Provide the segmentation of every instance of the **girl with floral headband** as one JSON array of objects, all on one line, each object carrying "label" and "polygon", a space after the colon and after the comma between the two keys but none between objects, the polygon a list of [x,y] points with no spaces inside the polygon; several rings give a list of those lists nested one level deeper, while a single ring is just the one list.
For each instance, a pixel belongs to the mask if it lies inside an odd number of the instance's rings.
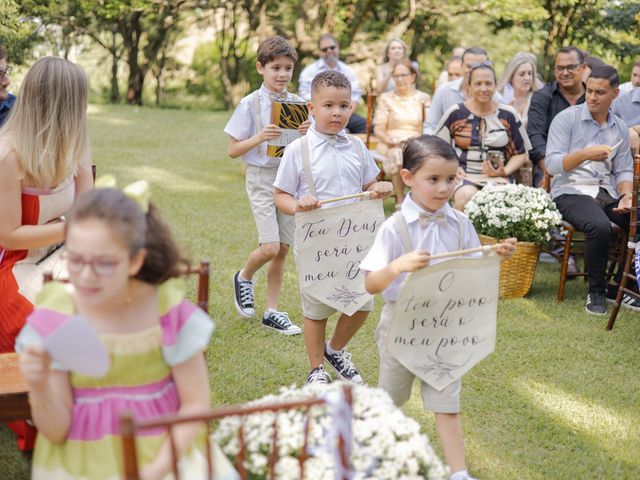
[{"label": "girl with floral headband", "polygon": [[[65,224],[65,254],[70,283],[48,282],[36,299],[36,307],[17,339],[16,348],[20,355],[20,367],[29,385],[32,414],[38,433],[33,462],[33,479],[115,479],[123,476],[119,417],[122,412],[130,410],[138,421],[175,413],[183,414],[206,410],[210,404],[208,376],[203,352],[207,347],[215,325],[206,314],[184,298],[179,275],[184,271],[185,261],[154,205],[148,203],[147,182],[138,182],[124,191],[135,192],[135,199],[113,188],[101,188],[82,194]],[[46,347],[48,338],[70,321],[88,321],[111,360],[105,375],[93,377],[70,371],[52,359]],[[138,437],[137,447],[143,479],[161,479],[171,471],[171,455],[165,432],[151,430]],[[177,448],[188,456],[195,439],[199,437],[203,425],[184,424],[174,429]]]}]

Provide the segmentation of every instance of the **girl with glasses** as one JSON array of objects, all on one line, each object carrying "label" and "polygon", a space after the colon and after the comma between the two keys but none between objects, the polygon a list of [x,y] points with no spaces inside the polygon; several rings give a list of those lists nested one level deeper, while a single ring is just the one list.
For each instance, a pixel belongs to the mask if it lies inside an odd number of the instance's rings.
[{"label": "girl with glasses", "polygon": [[[208,375],[203,352],[208,346],[215,325],[204,312],[185,299],[179,276],[187,265],[157,209],[141,195],[137,202],[116,189],[96,189],[79,197],[66,225],[65,247],[69,273],[69,286],[56,282],[46,283],[38,303],[15,343],[20,353],[20,367],[29,385],[33,419],[39,431],[33,459],[33,479],[93,479],[120,478],[122,474],[122,454],[118,420],[121,413],[131,411],[139,421],[176,413],[183,414],[206,410],[210,404]],[[42,345],[50,335],[78,316],[96,332],[110,359],[108,370],[102,377],[89,377],[65,370],[63,366],[54,362]],[[161,479],[171,471],[171,447],[166,441],[166,432],[152,430],[136,438],[143,479]],[[200,438],[202,425],[186,424],[174,429],[177,448],[188,459],[199,451],[190,448],[195,440]],[[217,479],[225,478],[216,464]]]},{"label": "girl with glasses", "polygon": [[517,113],[513,107],[495,102],[493,98],[496,87],[496,77],[493,69],[488,63],[472,64],[468,80],[471,97],[464,102],[453,106],[444,114],[436,129],[436,135],[448,142],[454,147],[460,159],[459,182],[453,197],[455,209],[463,210],[466,203],[487,183],[505,183],[510,181],[510,176],[519,170],[527,159],[527,151],[531,148],[526,131]]}]

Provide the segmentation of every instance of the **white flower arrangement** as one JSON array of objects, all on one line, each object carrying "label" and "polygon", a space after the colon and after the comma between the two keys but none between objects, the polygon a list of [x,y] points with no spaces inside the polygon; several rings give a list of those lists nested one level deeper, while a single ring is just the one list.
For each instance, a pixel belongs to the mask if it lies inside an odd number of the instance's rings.
[{"label": "white flower arrangement", "polygon": [[465,206],[465,212],[473,223],[478,233],[494,237],[500,239],[514,237],[519,241],[541,243],[550,239],[550,231],[560,224],[562,217],[548,193],[541,189],[516,184],[500,185],[488,184],[471,199]]},{"label": "white flower arrangement", "polygon": [[[363,386],[354,386],[352,390],[353,400],[352,442],[350,459],[352,471],[350,477],[355,480],[373,479],[380,480],[445,480],[447,473],[445,468],[434,452],[426,435],[422,434],[417,422],[407,417],[393,403],[387,393],[380,389]],[[334,459],[335,450],[328,441],[334,420],[328,415],[326,405],[312,407],[307,450],[309,457],[304,466],[304,480],[335,480],[336,474]],[[302,408],[278,412],[278,439],[277,443],[279,458],[275,470],[277,480],[301,480],[298,457],[304,445],[304,427],[308,412]],[[268,479],[268,457],[272,447],[275,412],[268,412],[244,417],[245,459],[244,465],[251,479]],[[299,388],[283,388],[278,395],[268,395],[249,404],[253,405],[295,400],[338,393],[343,384],[339,381],[328,385],[312,384]],[[239,451],[238,430],[242,421],[239,417],[229,417],[222,420],[212,437],[233,462]]]}]

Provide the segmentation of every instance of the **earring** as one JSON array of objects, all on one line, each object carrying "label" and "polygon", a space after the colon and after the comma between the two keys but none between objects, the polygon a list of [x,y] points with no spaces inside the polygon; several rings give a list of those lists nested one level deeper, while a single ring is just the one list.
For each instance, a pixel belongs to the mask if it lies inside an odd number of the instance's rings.
[{"label": "earring", "polygon": [[128,282],[127,285],[127,293],[125,299],[125,304],[129,305],[130,304],[131,304],[133,299],[132,299],[130,286],[130,282]]}]

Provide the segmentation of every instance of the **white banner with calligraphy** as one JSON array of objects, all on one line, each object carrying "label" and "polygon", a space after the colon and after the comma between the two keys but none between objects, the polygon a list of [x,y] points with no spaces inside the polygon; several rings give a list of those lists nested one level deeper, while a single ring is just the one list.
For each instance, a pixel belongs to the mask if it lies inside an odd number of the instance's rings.
[{"label": "white banner with calligraphy", "polygon": [[300,288],[307,294],[345,314],[353,315],[373,297],[365,291],[363,274],[358,267],[373,243],[377,232],[385,219],[381,200],[366,200],[330,208],[323,208],[307,212],[297,213],[295,217],[296,224],[294,244],[294,248],[300,279]]},{"label": "white banner with calligraphy", "polygon": [[407,276],[397,301],[386,343],[387,352],[417,376],[440,391],[458,379],[495,349],[500,258],[494,255],[484,258],[462,258],[446,261],[414,272]]}]

